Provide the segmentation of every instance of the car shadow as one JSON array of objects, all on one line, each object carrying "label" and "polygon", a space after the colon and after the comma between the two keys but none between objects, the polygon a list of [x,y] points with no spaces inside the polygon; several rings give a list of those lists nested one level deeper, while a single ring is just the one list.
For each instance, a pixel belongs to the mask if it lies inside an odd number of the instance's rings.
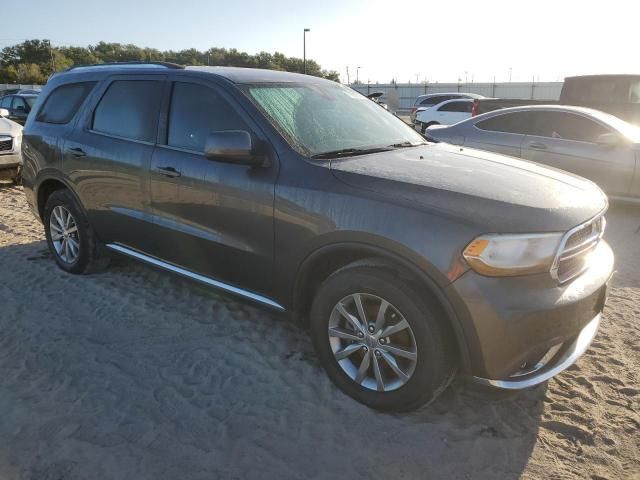
[{"label": "car shadow", "polygon": [[68,275],[56,267],[43,241],[0,248],[0,263],[5,270],[0,280],[0,411],[0,435],[4,444],[0,458],[0,477],[11,477],[15,471],[27,478],[383,478],[519,478],[533,451],[545,400],[545,386],[505,397],[472,388],[459,379],[431,405],[409,414],[381,414],[352,401],[332,385],[320,367],[306,332],[281,316],[121,257],[115,259],[105,273],[83,276]]}]

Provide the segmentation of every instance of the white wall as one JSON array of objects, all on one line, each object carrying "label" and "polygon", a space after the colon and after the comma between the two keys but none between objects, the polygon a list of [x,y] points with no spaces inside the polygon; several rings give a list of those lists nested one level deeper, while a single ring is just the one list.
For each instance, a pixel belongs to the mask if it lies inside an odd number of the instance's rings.
[{"label": "white wall", "polygon": [[399,99],[399,111],[409,111],[418,95],[434,93],[460,92],[481,94],[488,97],[522,99],[551,100],[558,100],[563,82],[542,82],[538,83],[528,82],[506,82],[504,83],[446,83],[422,84],[368,84],[350,85],[356,90],[365,94],[377,91],[381,91],[385,93],[381,100],[386,103],[392,90]]}]

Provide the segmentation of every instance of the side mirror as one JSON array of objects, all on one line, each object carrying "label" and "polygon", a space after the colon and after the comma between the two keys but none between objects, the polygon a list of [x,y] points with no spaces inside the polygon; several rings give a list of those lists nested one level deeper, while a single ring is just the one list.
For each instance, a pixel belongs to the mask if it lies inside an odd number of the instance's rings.
[{"label": "side mirror", "polygon": [[205,144],[205,156],[209,159],[228,163],[232,163],[255,166],[262,164],[264,160],[263,156],[255,153],[251,136],[248,131],[236,130],[211,132],[207,137]]},{"label": "side mirror", "polygon": [[10,113],[9,112],[6,108],[0,108],[0,117],[9,117]]},{"label": "side mirror", "polygon": [[621,139],[619,135],[615,133],[609,132],[611,133],[605,133],[598,136],[596,140],[596,144],[606,147],[612,147],[616,146],[621,143]]},{"label": "side mirror", "polygon": [[25,111],[25,107],[22,105],[18,105],[16,108],[17,111]]}]

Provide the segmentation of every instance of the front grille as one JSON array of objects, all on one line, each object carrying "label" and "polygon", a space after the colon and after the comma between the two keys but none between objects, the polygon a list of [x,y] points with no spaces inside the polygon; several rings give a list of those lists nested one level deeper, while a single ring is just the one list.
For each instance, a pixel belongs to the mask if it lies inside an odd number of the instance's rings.
[{"label": "front grille", "polygon": [[13,147],[13,141],[12,137],[7,139],[0,139],[0,152],[3,152],[12,151]]},{"label": "front grille", "polygon": [[603,216],[599,216],[569,231],[564,237],[554,263],[552,270],[552,274],[560,283],[564,283],[578,276],[588,268],[589,264],[589,255],[597,246],[604,232],[606,222]]}]

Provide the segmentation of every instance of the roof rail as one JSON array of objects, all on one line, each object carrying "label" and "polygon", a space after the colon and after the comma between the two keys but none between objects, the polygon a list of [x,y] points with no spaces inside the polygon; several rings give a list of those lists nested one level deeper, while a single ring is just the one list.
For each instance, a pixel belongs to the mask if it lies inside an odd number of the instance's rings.
[{"label": "roof rail", "polygon": [[179,64],[169,62],[157,61],[129,61],[125,62],[116,62],[93,64],[81,64],[72,66],[64,71],[71,71],[80,68],[92,68],[115,67],[113,68],[122,67],[132,67],[141,66],[162,67],[170,69],[184,69],[185,67]]}]

